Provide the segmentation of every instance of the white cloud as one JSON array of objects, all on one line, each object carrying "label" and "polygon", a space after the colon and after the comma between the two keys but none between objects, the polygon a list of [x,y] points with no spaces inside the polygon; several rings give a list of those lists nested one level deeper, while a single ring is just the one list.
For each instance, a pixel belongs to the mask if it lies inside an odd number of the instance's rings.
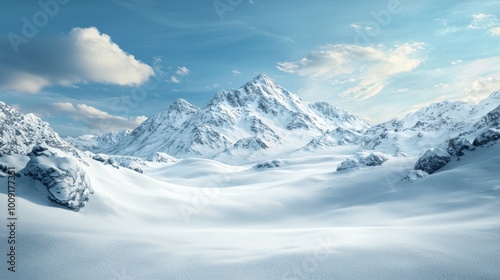
[{"label": "white cloud", "polygon": [[487,14],[481,13],[479,14],[471,15],[472,21],[467,27],[468,29],[472,29],[489,30],[489,33],[493,36],[500,36],[500,22],[496,16],[491,14]]},{"label": "white cloud", "polygon": [[475,14],[471,16],[472,20],[470,24],[466,27],[469,29],[488,29],[494,26],[495,26],[499,25],[499,21],[495,15],[490,14],[478,13],[480,14]]},{"label": "white cloud", "polygon": [[234,70],[232,71],[233,75],[240,75],[241,73],[241,72],[237,70]]},{"label": "white cloud", "polygon": [[177,84],[182,82],[177,78],[178,77],[173,76],[171,76],[170,79],[171,83],[172,82]]},{"label": "white cloud", "polygon": [[476,103],[482,100],[494,92],[500,90],[500,76],[492,76],[490,77],[486,77],[475,80],[470,83],[466,89],[468,95],[466,100],[473,103]]},{"label": "white cloud", "polygon": [[490,33],[494,36],[500,36],[500,26],[496,27],[494,27],[489,30]]},{"label": "white cloud", "polygon": [[210,90],[215,89],[216,89],[220,88],[220,84],[214,83],[213,84],[205,87],[205,88]]},{"label": "white cloud", "polygon": [[450,62],[452,63],[450,64],[455,65],[462,64],[463,62],[463,60],[455,60]]},{"label": "white cloud", "polygon": [[399,93],[405,93],[409,91],[409,89],[407,88],[402,88],[398,89],[392,92]]},{"label": "white cloud", "polygon": [[122,86],[135,86],[145,83],[154,73],[152,67],[138,60],[134,56],[127,53],[111,40],[110,36],[101,33],[94,27],[88,28],[73,28],[69,34],[60,36],[47,38],[42,36],[32,39],[29,44],[23,45],[18,54],[10,54],[12,50],[4,47],[0,49],[0,87],[16,91],[34,93],[40,92],[45,86],[60,85],[68,86],[83,82],[90,82],[121,85]]},{"label": "white cloud", "polygon": [[436,30],[436,34],[441,36],[446,35],[460,31],[464,29],[464,27],[460,26],[450,25],[447,20],[438,18],[438,19],[433,20],[441,25],[441,28],[440,28]]},{"label": "white cloud", "polygon": [[426,46],[424,43],[416,42],[399,45],[387,50],[384,46],[372,47],[374,46],[365,47],[353,45],[327,45],[305,57],[300,60],[292,62],[284,62],[278,63],[277,68],[282,71],[312,78],[330,79],[335,84],[349,84],[348,88],[344,90],[343,95],[352,95],[357,98],[364,99],[374,96],[384,89],[391,78],[399,74],[409,72],[413,70],[419,66],[422,60],[415,55]]},{"label": "white cloud", "polygon": [[350,25],[355,31],[359,31],[363,28],[362,27],[360,24],[354,23]]},{"label": "white cloud", "polygon": [[176,72],[177,75],[181,76],[185,76],[189,74],[190,72],[191,71],[187,68],[183,66],[184,67],[178,67],[178,70]]},{"label": "white cloud", "polygon": [[93,131],[103,133],[125,129],[133,129],[147,119],[144,115],[129,119],[123,117],[110,114],[88,105],[82,104],[78,104],[75,106],[68,102],[58,102],[52,104],[52,109],[57,112],[65,114],[70,118],[76,121],[79,121],[83,123]]}]

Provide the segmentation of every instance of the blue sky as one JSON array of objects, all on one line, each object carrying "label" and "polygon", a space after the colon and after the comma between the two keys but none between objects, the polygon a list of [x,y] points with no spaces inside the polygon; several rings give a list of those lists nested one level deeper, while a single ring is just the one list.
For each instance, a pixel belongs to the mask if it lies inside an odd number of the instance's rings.
[{"label": "blue sky", "polygon": [[0,3],[0,100],[17,108],[24,113],[33,113],[47,121],[62,135],[100,134],[108,131],[134,127],[146,118],[164,109],[176,99],[183,98],[201,107],[219,90],[237,88],[260,73],[266,73],[284,87],[308,101],[327,101],[363,117],[373,124],[403,115],[430,103],[446,99],[476,102],[500,88],[500,5],[494,1],[418,1],[400,0],[320,1],[204,0],[182,1],[139,0],[89,1],[67,0],[15,1],[10,0]]}]

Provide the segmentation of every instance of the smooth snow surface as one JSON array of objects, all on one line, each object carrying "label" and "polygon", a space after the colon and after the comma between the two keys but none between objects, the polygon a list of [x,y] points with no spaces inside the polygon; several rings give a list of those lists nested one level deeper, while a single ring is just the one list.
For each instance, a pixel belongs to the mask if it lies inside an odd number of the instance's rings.
[{"label": "smooth snow surface", "polygon": [[[144,174],[86,159],[89,165],[83,167],[91,177],[95,194],[79,213],[59,207],[47,200],[40,184],[25,177],[18,179],[18,270],[14,275],[5,269],[0,272],[1,279],[496,279],[500,278],[500,175],[500,145],[465,152],[460,161],[455,160],[433,175],[411,181],[404,178],[410,173],[417,158],[391,158],[381,166],[335,172],[336,168],[346,156],[320,155],[291,157],[282,161],[280,167],[265,169],[254,168],[255,164],[229,165],[206,159],[182,159],[176,162],[156,167],[143,167]],[[1,189],[0,201],[6,201],[5,187]],[[25,160],[20,156],[15,160],[22,165]],[[5,211],[1,211],[1,219],[6,220]],[[0,243],[7,244],[3,234]]]}]

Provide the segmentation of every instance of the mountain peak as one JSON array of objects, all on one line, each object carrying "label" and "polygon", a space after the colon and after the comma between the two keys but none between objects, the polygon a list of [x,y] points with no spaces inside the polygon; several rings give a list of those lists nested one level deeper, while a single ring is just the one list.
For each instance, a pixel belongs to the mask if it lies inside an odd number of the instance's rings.
[{"label": "mountain peak", "polygon": [[278,85],[276,81],[269,77],[267,74],[263,73],[261,74],[260,74],[250,81],[248,84],[257,84],[269,86],[274,86],[276,87]]},{"label": "mountain peak", "polygon": [[199,108],[185,100],[181,98],[179,98],[172,103],[167,110],[167,111],[184,112],[188,112],[197,111]]}]

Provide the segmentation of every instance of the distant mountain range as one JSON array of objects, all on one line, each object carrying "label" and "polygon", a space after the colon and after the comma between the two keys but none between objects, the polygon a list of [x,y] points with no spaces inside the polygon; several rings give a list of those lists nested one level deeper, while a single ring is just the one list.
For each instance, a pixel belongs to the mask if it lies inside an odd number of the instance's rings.
[{"label": "distant mountain range", "polygon": [[[473,150],[477,146],[493,143],[500,138],[500,91],[494,93],[476,105],[460,102],[445,101],[432,104],[404,117],[373,126],[346,111],[325,102],[308,103],[281,87],[267,75],[260,75],[237,90],[219,91],[205,107],[199,108],[182,99],[177,100],[165,110],[149,118],[135,129],[110,133],[99,136],[86,135],[79,137],[62,139],[48,124],[32,114],[23,115],[13,108],[0,102],[0,170],[11,164],[20,166],[20,173],[39,181],[48,188],[50,199],[74,209],[82,208],[93,192],[91,186],[92,174],[86,174],[86,161],[93,160],[118,168],[123,167],[142,173],[142,167],[152,164],[174,164],[179,158],[196,157],[218,159],[239,158],[241,163],[250,158],[254,161],[264,155],[271,157],[275,155],[286,156],[293,153],[334,153],[337,147],[347,147],[354,156],[342,163],[337,170],[380,165],[394,157],[407,157],[415,161],[417,169],[432,173],[448,163],[452,158],[462,156],[464,150]],[[269,161],[273,164],[260,164],[264,167],[279,168],[278,161]]]},{"label": "distant mountain range", "polygon": [[[147,120],[134,130],[121,137],[112,145],[108,145],[109,141],[105,141],[95,138],[95,142],[105,144],[91,150],[109,154],[132,155],[146,158],[157,152],[162,152],[179,157],[193,156],[211,157],[221,153],[231,153],[240,151],[251,152],[260,150],[283,149],[298,149],[310,142],[312,138],[340,128],[350,132],[362,132],[368,129],[369,125],[353,115],[327,103],[308,104],[295,95],[284,89],[266,75],[260,75],[237,90],[218,92],[205,107],[199,108],[181,99],[176,101],[164,111],[157,114]],[[85,144],[85,138],[77,138],[72,142],[84,147],[95,146]]]},{"label": "distant mountain range", "polygon": [[199,108],[182,99],[177,100],[165,110],[151,117],[134,130],[114,132],[100,136],[84,136],[66,139],[80,148],[99,153],[134,156],[148,158],[159,152],[165,153],[176,157],[213,157],[221,154],[238,156],[263,151],[271,153],[276,152],[314,151],[339,146],[354,145],[366,150],[378,150],[395,156],[418,155],[427,149],[440,145],[446,145],[446,140],[465,134],[472,142],[477,131],[474,126],[480,119],[500,105],[500,92],[496,92],[476,105],[460,102],[445,101],[429,105],[399,120],[395,119],[375,126],[371,126],[355,115],[325,102],[308,103],[281,87],[273,80],[263,73],[237,90],[219,92],[205,107]]}]

